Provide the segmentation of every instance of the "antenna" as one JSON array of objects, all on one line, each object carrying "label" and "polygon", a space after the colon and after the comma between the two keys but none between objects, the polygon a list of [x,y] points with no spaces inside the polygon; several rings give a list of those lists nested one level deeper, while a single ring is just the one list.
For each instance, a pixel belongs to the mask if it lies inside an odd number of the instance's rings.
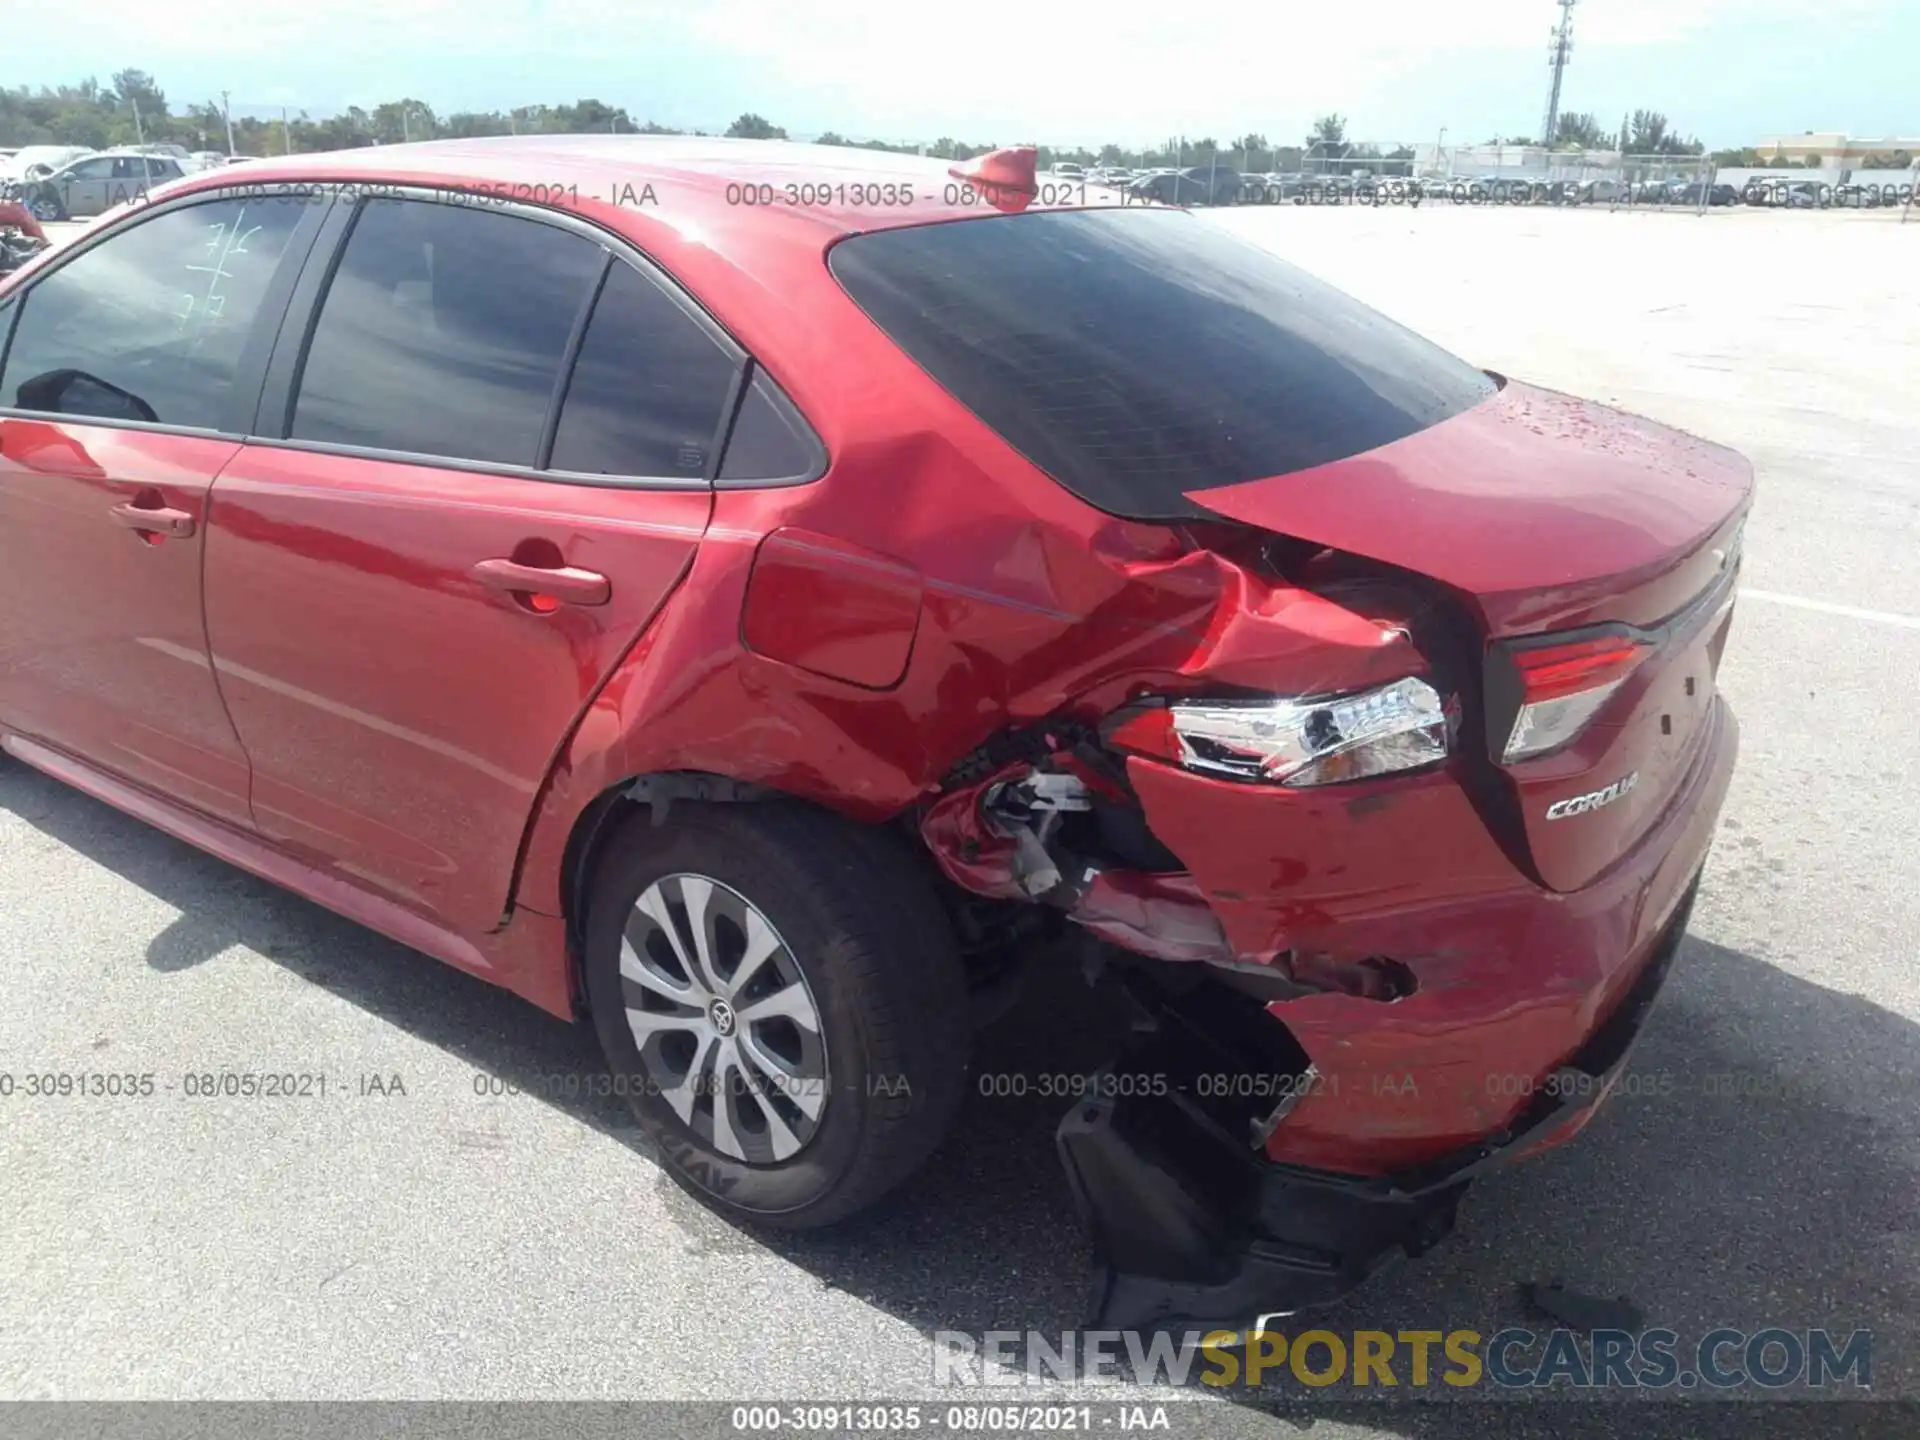
[{"label": "antenna", "polygon": [[1577,0],[1556,0],[1561,13],[1560,20],[1551,33],[1549,54],[1552,71],[1552,79],[1541,137],[1541,144],[1550,150],[1556,139],[1563,75],[1571,53],[1573,42],[1572,12]]}]

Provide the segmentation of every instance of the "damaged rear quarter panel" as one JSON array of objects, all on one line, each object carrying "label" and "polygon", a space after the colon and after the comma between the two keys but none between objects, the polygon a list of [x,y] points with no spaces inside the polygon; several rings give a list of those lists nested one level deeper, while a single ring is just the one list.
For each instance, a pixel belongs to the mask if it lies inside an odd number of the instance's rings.
[{"label": "damaged rear quarter panel", "polygon": [[[527,839],[518,903],[559,914],[565,842],[588,804],[627,777],[665,771],[699,771],[770,786],[870,824],[889,819],[937,793],[951,768],[995,733],[1070,712],[1091,720],[1138,693],[1192,693],[1221,686],[1292,690],[1395,679],[1418,664],[1407,637],[1196,546],[1175,529],[1114,519],[1069,495],[933,386],[882,337],[845,332],[834,370],[859,392],[836,397],[851,413],[809,408],[833,459],[823,479],[800,487],[716,491],[711,522],[685,582],[592,704],[543,790]],[[876,575],[900,596],[881,624],[843,611],[768,624],[749,616],[749,575],[769,536],[804,531],[809,586],[870,606]],[[841,677],[806,668],[830,652]],[[770,656],[747,644],[777,630]],[[918,616],[909,636],[908,599],[918,589]]]}]

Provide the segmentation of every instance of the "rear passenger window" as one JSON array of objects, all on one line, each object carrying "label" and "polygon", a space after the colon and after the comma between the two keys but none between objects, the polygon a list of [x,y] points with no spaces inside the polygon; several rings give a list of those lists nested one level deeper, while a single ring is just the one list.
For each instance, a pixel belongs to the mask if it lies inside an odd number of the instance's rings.
[{"label": "rear passenger window", "polygon": [[242,427],[250,418],[230,414],[229,401],[242,354],[282,255],[306,206],[229,199],[156,213],[95,245],[29,285],[0,379],[0,405],[35,411],[203,428]]},{"label": "rear passenger window", "polygon": [[299,384],[290,434],[298,439],[530,467],[538,464],[543,431],[572,329],[605,260],[602,248],[577,234],[513,215],[423,201],[365,200],[325,296]]},{"label": "rear passenger window", "polygon": [[626,264],[616,263],[609,273],[582,344],[562,409],[550,461],[551,469],[588,474],[700,478],[706,473],[714,440],[732,386],[736,363],[711,335],[655,283]]},{"label": "rear passenger window", "polygon": [[728,442],[718,479],[722,485],[750,486],[815,479],[824,469],[824,452],[817,439],[778,386],[756,367],[751,385],[743,399]]}]

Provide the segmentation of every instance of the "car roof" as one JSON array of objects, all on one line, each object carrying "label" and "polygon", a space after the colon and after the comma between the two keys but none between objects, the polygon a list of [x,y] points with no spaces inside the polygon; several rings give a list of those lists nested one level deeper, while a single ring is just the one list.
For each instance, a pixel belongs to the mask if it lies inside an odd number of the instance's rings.
[{"label": "car roof", "polygon": [[[223,165],[156,185],[148,204],[222,195],[260,204],[309,200],[303,185],[446,187],[445,202],[484,212],[507,201],[568,213],[626,240],[674,276],[804,406],[814,375],[834,376],[832,331],[819,317],[851,305],[824,263],[825,251],[845,236],[943,221],[1010,223],[982,192],[951,177],[948,161],[836,146],[691,137],[553,135],[449,140],[257,159],[236,171]],[[1080,181],[1051,183],[1042,175],[1032,211],[1118,208],[1120,194]]]},{"label": "car roof", "polygon": [[[703,137],[628,135],[542,135],[432,141],[260,159],[249,168],[248,185],[330,180],[483,187],[488,198],[535,200],[554,191],[568,192],[561,202],[586,214],[637,206],[669,222],[723,231],[739,227],[722,223],[750,211],[757,235],[782,235],[819,249],[841,235],[998,213],[979,192],[971,193],[949,171],[958,162],[845,146]],[[1077,209],[1074,196],[1049,197],[1041,176],[1042,193],[1029,208]],[[222,182],[201,177],[208,189]]]},{"label": "car roof", "polygon": [[156,161],[172,161],[178,158],[170,153],[148,151],[130,147],[113,147],[74,156],[74,160],[104,158],[118,158],[141,159]]}]

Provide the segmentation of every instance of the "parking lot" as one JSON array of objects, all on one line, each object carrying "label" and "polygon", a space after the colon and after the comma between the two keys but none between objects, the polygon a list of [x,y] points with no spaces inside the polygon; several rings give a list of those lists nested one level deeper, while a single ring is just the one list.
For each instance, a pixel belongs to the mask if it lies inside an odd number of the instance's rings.
[{"label": "parking lot", "polygon": [[[0,1398],[953,1398],[933,1383],[935,1331],[1066,1330],[1084,1322],[1086,1252],[1051,1144],[1060,1102],[972,1097],[951,1143],[883,1216],[836,1235],[748,1236],[714,1217],[664,1179],[615,1100],[495,1092],[600,1072],[591,1035],[247,876],[14,763],[0,765],[0,1071],[271,1072],[328,1076],[319,1098],[0,1099]],[[1208,218],[1293,259],[1485,367],[1640,411],[1746,451],[1760,476],[1740,608],[1721,682],[1743,725],[1743,757],[1683,958],[1634,1064],[1671,1082],[1620,1097],[1573,1146],[1485,1181],[1469,1196],[1458,1233],[1421,1262],[1378,1277],[1321,1322],[1336,1329],[1493,1329],[1527,1320],[1516,1286],[1539,1279],[1633,1300],[1651,1323],[1696,1336],[1716,1327],[1872,1330],[1875,1395],[1920,1396],[1920,963],[1920,818],[1920,304],[1920,226],[1891,213],[1637,212],[1433,206],[1227,209]],[[1098,1063],[1115,1017],[1062,974],[1043,976],[1024,1011],[980,1040],[982,1068],[1068,1070]],[[1472,1435],[1479,1405],[1464,1403],[1328,1423],[1328,1434]],[[1284,1433],[1286,1424],[1235,1409],[1219,1433]],[[1290,1388],[1285,1402],[1301,1414],[1352,1392]],[[1735,1433],[1735,1407],[1692,1418],[1692,1434]],[[1567,1433],[1553,1406],[1540,1411],[1539,1434]]]}]

